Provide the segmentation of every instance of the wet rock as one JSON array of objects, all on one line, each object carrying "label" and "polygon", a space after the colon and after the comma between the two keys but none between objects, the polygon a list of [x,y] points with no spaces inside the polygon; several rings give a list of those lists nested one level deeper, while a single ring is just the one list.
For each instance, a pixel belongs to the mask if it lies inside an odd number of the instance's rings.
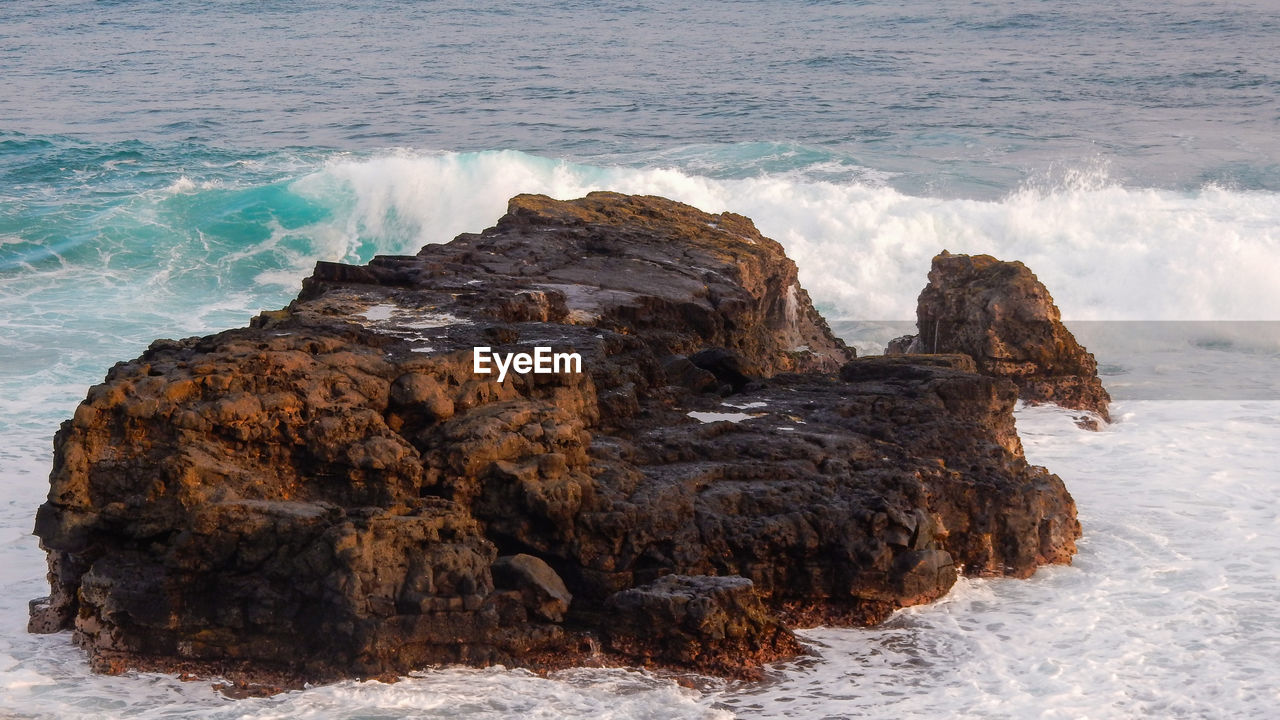
[{"label": "wet rock", "polygon": [[[32,631],[71,629],[99,670],[167,669],[282,682],[387,675],[445,663],[552,668],[587,662],[657,663],[738,675],[797,649],[777,618],[793,623],[871,623],[900,607],[944,595],[957,574],[1026,576],[1045,563],[1069,562],[1079,530],[1072,501],[1058,477],[1026,463],[1012,422],[1015,388],[1008,380],[976,374],[968,357],[855,358],[815,311],[781,248],[740,215],[709,215],[667,199],[595,193],[574,202],[518,195],[495,227],[405,256],[380,256],[361,268],[320,262],[295,302],[239,328],[201,338],[155,342],[141,357],[114,366],[57,433],[48,500],[38,511],[35,530],[49,556],[51,595],[32,606]],[[544,347],[582,360],[546,373],[476,371],[475,347],[510,355]]]},{"label": "wet rock", "polygon": [[1109,422],[1109,396],[1098,379],[1096,358],[1084,349],[1061,322],[1060,313],[1044,285],[1020,262],[1004,262],[987,255],[956,255],[944,251],[934,258],[927,285],[918,298],[917,315],[918,335],[898,338],[890,343],[886,353],[964,353],[975,359],[979,373],[1010,379],[1018,386],[1022,399],[1032,403],[1051,402],[1067,408],[1090,411]]},{"label": "wet rock", "polygon": [[745,659],[752,666],[797,654],[800,647],[793,634],[766,608],[754,591],[751,580],[741,577],[722,577],[667,575],[651,583],[614,593],[605,604],[611,618],[606,631],[609,648],[640,664],[689,667],[710,672],[734,672],[741,668]]}]

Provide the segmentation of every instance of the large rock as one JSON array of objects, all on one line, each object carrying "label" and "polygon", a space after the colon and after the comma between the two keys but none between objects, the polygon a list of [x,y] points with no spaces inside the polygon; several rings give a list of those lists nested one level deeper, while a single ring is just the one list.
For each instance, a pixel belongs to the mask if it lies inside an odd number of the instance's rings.
[{"label": "large rock", "polygon": [[1018,387],[1022,399],[1034,403],[1053,403],[1067,408],[1091,411],[1109,421],[1109,396],[1098,379],[1096,358],[1079,344],[1063,324],[1060,314],[1047,289],[1022,262],[1003,262],[987,255],[954,255],[945,250],[933,259],[927,285],[918,298],[917,316],[918,335],[902,337],[890,343],[889,353],[964,353],[974,358],[979,372],[1012,380]]},{"label": "large rock", "polygon": [[[658,662],[735,674],[796,648],[779,623],[876,623],[895,608],[940,597],[959,574],[1027,576],[1043,563],[1069,562],[1079,530],[1072,501],[1058,478],[1025,462],[1013,424],[1014,386],[976,373],[962,360],[855,360],[815,311],[780,246],[738,215],[710,215],[661,198],[595,193],[572,202],[518,195],[496,227],[403,257],[378,257],[364,267],[320,263],[295,302],[242,328],[202,338],[156,342],[140,358],[115,365],[57,433],[49,499],[39,510],[35,529],[49,557],[51,596],[33,603],[32,631],[70,628],[100,670],[134,667],[270,673],[299,680],[398,673],[439,663],[506,664],[547,668],[585,662]],[[477,374],[473,362],[477,345],[507,352],[541,346],[582,355],[582,372]],[[699,615],[681,614],[676,638],[639,631],[628,607],[676,617],[675,600],[653,604],[651,594],[698,597]],[[653,584],[670,575],[703,576],[688,593]],[[649,600],[630,602],[627,590],[648,585]]]}]

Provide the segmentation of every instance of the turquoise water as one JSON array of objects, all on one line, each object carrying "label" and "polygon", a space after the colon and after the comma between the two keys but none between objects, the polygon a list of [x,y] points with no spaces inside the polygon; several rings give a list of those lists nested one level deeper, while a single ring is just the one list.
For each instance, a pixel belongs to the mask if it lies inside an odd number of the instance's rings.
[{"label": "turquoise water", "polygon": [[[930,707],[953,717],[1174,716],[1266,716],[1280,681],[1259,658],[1278,657],[1276,595],[1275,401],[1280,346],[1242,321],[1280,321],[1280,7],[1268,0],[831,2],[791,0],[603,3],[350,2],[9,2],[0,4],[0,667],[0,714],[34,715],[432,717],[434,698],[453,694],[472,717],[909,716]],[[545,681],[516,673],[436,673],[399,686],[341,685],[286,699],[228,706],[207,690],[161,677],[94,678],[65,638],[24,634],[25,601],[47,592],[30,522],[46,489],[51,434],[113,361],[135,356],[154,338],[210,333],[289,302],[316,260],[362,262],[490,226],[519,191],[574,198],[596,188],[666,195],[711,211],[743,212],[788,249],[817,305],[867,351],[885,338],[874,322],[910,320],[931,256],[943,248],[1024,260],[1050,287],[1064,314],[1109,350],[1099,358],[1120,401],[1116,431],[1083,438],[1049,414],[1025,413],[1032,456],[1060,472],[1078,497],[1087,535],[1078,564],[1022,584],[976,583],[940,607],[907,613],[880,632],[816,634],[826,659],[787,668],[773,686],[689,692],[642,674],[580,673]],[[1104,321],[1195,321],[1195,338],[1160,336],[1158,347],[1123,349],[1126,325]],[[1053,623],[1083,609],[1101,637]],[[1025,639],[992,645],[984,627],[1015,626]],[[1168,387],[1190,387],[1198,403],[1159,402]],[[1157,606],[1169,625],[1143,625]],[[1256,565],[1232,554],[1252,545]],[[1178,543],[1221,534],[1207,546]]]}]

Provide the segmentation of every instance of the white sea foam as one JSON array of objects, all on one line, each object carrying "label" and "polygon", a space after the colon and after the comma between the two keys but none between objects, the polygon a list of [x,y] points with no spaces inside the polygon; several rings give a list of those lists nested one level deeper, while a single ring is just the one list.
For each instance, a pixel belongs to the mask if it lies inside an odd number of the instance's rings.
[{"label": "white sea foam", "polygon": [[514,718],[636,720],[718,720],[734,717],[726,711],[709,707],[705,698],[668,680],[635,671],[601,669],[560,672],[544,678],[525,671],[493,668],[483,670],[449,669],[420,673],[393,683],[348,681],[269,697],[233,701],[218,694],[207,681],[183,682],[167,675],[131,674],[120,677],[89,676],[76,686],[54,685],[82,668],[50,668],[52,677],[30,672],[4,687],[7,697],[0,700],[0,712],[11,707],[20,717],[61,718],[92,716],[104,718],[149,717],[211,720],[309,718],[319,720],[383,718],[506,720]]},{"label": "white sea foam", "polygon": [[710,179],[667,168],[598,167],[574,164],[513,152],[417,154],[405,151],[367,159],[342,158],[293,184],[293,192],[336,207],[328,228],[344,237],[349,248],[371,239],[385,252],[408,252],[492,225],[512,195],[526,191],[570,199],[598,189],[661,195],[687,202],[710,212],[731,211],[752,217],[762,232],[782,242],[800,268],[802,283],[831,317],[867,320],[910,319],[932,255],[943,249],[1022,260],[1048,284],[1066,317],[1081,320],[1280,320],[1280,288],[1270,269],[1280,249],[1280,195],[1207,188],[1191,193],[1120,187],[1096,172],[1077,178],[1068,173],[1058,185],[1032,187],[997,201],[949,200],[908,195],[880,185],[807,180],[802,172],[737,179]]},{"label": "white sea foam", "polygon": [[223,182],[216,180],[194,181],[186,175],[182,175],[160,191],[160,196],[173,195],[191,195],[203,190],[210,190],[225,187]]},{"label": "white sea foam", "polygon": [[1273,662],[1280,656],[1280,612],[1275,603],[1280,553],[1280,484],[1276,483],[1273,448],[1280,445],[1280,402],[1130,402],[1112,408],[1120,421],[1097,433],[1074,429],[1070,413],[1050,407],[1022,408],[1018,413],[1018,427],[1030,460],[1047,465],[1064,478],[1076,499],[1085,534],[1072,567],[1043,568],[1030,580],[963,580],[939,603],[901,611],[882,626],[868,630],[815,629],[803,635],[817,646],[822,659],[792,662],[779,683],[725,693],[719,701],[743,717],[1146,718],[1269,718],[1279,693]]}]

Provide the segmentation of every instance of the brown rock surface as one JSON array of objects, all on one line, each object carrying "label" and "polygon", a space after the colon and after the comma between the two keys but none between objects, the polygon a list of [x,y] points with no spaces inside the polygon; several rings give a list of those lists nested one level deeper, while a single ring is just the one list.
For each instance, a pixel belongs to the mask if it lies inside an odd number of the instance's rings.
[{"label": "brown rock surface", "polygon": [[640,663],[655,660],[664,665],[676,664],[705,672],[734,674],[745,664],[758,664],[801,653],[800,645],[780,620],[765,607],[748,579],[736,576],[725,577],[668,575],[650,583],[620,591],[608,598],[606,609],[613,621],[602,626],[609,648]]},{"label": "brown rock surface", "polygon": [[1098,377],[1096,360],[1062,324],[1060,314],[1047,289],[1022,262],[1002,262],[988,255],[973,256],[952,254],[944,251],[933,259],[927,285],[919,296],[917,310],[918,335],[902,337],[890,343],[889,353],[964,353],[974,358],[979,373],[1011,379],[1017,386],[1022,399],[1034,403],[1053,403],[1067,408],[1092,411],[1109,422],[1109,396]]},{"label": "brown rock surface", "polygon": [[[397,673],[440,663],[502,663],[546,668],[586,662],[653,663],[736,674],[797,650],[780,621],[876,623],[895,608],[940,597],[960,574],[1028,576],[1039,564],[1069,562],[1079,530],[1072,501],[1058,477],[1026,463],[1012,423],[1015,388],[1006,380],[974,374],[965,358],[855,360],[815,311],[780,246],[739,215],[710,215],[661,198],[595,193],[572,202],[518,195],[496,227],[403,257],[379,257],[361,268],[320,262],[297,301],[240,329],[180,341],[158,340],[140,358],[114,366],[57,433],[49,499],[39,510],[35,529],[49,557],[52,595],[33,604],[32,631],[70,628],[100,670],[135,667],[247,672],[312,680]],[[473,372],[473,347],[525,352],[538,345],[582,354],[582,373],[484,375]],[[646,629],[642,617],[669,619]]]}]

